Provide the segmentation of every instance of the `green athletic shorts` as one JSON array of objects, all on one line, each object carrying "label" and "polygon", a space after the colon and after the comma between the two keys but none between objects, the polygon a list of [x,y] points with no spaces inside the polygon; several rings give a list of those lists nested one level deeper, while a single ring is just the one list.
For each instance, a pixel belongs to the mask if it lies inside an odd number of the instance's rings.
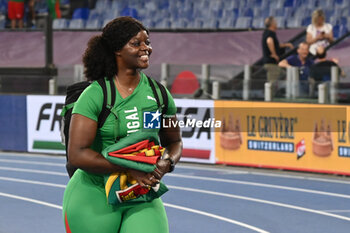
[{"label": "green athletic shorts", "polygon": [[94,175],[78,169],[68,184],[64,193],[63,206],[63,217],[67,233],[169,233],[167,217],[161,198],[157,198],[150,202],[134,203],[125,203],[121,206],[108,205],[104,187],[103,176]]}]

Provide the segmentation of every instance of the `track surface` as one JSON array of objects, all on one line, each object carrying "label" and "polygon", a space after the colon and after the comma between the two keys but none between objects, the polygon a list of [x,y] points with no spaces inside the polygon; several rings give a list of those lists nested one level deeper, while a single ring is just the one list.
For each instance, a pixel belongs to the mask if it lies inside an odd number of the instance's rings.
[{"label": "track surface", "polygon": [[[350,178],[343,178],[334,176],[252,169],[204,165],[180,164],[173,173],[164,177],[164,181],[171,190],[162,197],[165,204],[168,216],[171,233],[224,233],[263,232],[286,233],[306,232],[311,233],[348,233],[350,228]],[[65,160],[62,156],[49,156],[29,154],[19,154],[0,152],[0,233],[64,233],[64,227],[61,212],[62,199],[65,186],[68,181],[64,166]]]}]

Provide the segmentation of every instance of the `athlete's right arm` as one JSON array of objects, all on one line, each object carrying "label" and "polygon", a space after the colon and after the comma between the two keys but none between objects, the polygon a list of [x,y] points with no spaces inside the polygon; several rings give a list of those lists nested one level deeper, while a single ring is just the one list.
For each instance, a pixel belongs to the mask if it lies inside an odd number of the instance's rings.
[{"label": "athlete's right arm", "polygon": [[99,153],[91,149],[90,147],[94,141],[97,129],[97,122],[91,119],[80,114],[73,114],[71,119],[69,136],[68,151],[69,161],[72,165],[92,173],[100,173],[107,174],[118,171],[126,173],[127,169],[117,165],[113,164],[107,160]]},{"label": "athlete's right arm", "polygon": [[114,164],[110,162],[106,159],[99,153],[91,149],[90,147],[94,141],[97,129],[97,122],[91,119],[80,114],[73,114],[71,119],[69,136],[68,151],[69,162],[74,166],[84,170],[92,173],[109,174],[115,172],[129,172],[138,182],[141,186],[145,186],[149,185],[152,186],[156,185],[160,181],[156,179],[150,180],[152,174],[130,169],[120,166]]}]

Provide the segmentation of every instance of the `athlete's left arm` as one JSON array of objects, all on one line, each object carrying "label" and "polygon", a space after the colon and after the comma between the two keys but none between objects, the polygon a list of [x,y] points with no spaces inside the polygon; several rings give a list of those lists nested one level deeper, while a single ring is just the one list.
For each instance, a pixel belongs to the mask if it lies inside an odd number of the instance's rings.
[{"label": "athlete's left arm", "polygon": [[[180,131],[178,124],[173,124],[167,121],[176,122],[177,122],[177,120],[176,116],[166,119],[168,128],[163,127],[160,131],[159,133],[159,137],[161,142],[161,145],[166,148],[166,149],[163,156],[163,158],[165,154],[168,154],[171,159],[175,162],[175,164],[179,161],[182,153],[182,148],[183,146]],[[157,179],[161,179],[164,175],[166,173],[170,171],[170,161],[168,160],[160,159],[157,163],[157,168],[153,173],[153,174]]]}]

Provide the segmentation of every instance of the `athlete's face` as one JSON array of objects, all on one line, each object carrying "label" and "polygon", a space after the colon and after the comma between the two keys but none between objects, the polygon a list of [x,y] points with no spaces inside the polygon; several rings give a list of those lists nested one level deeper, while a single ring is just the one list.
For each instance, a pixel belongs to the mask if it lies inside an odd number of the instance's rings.
[{"label": "athlete's face", "polygon": [[135,69],[139,69],[139,68],[143,69],[148,68],[149,64],[149,57],[152,52],[152,46],[151,48],[149,37],[146,31],[140,31],[137,35],[131,38],[128,42],[121,50],[116,53],[118,58],[120,58],[119,61],[123,63],[128,68]]}]

